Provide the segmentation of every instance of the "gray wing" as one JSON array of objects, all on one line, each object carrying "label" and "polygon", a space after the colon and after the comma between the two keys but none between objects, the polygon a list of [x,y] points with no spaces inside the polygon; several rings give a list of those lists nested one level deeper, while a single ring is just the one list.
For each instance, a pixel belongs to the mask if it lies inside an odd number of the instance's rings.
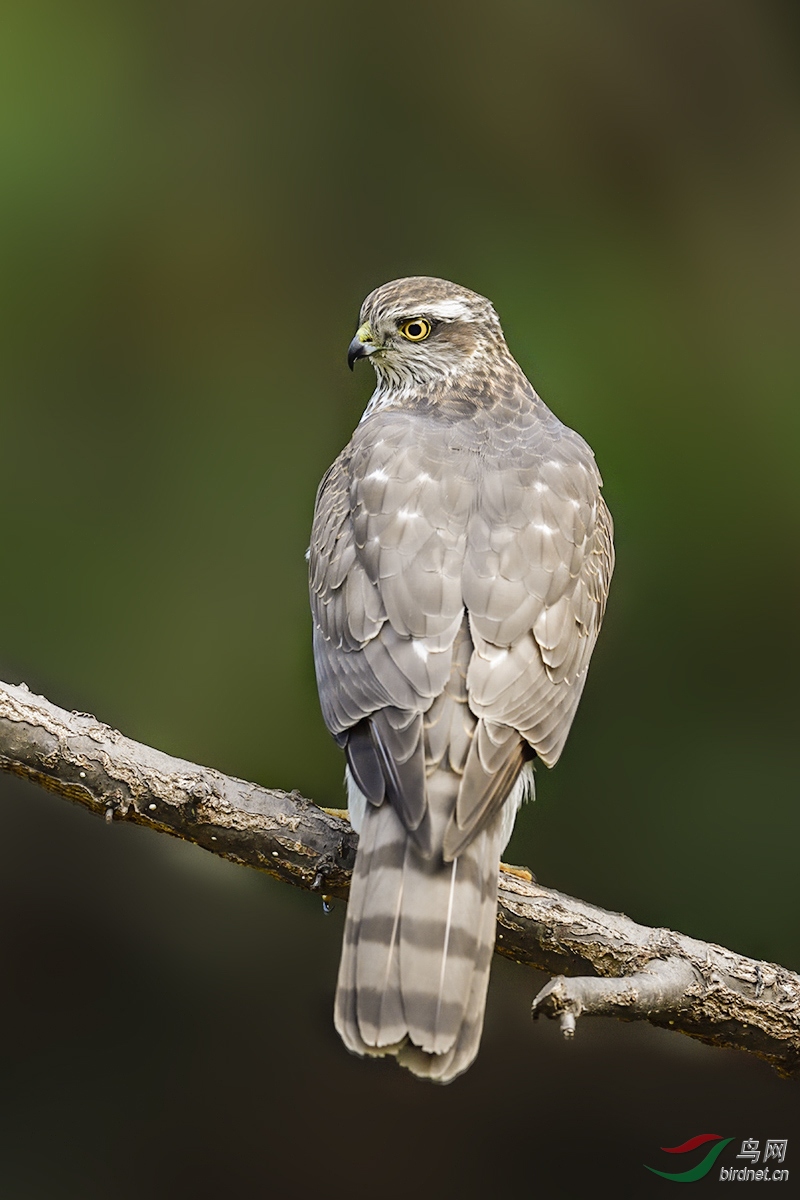
[{"label": "gray wing", "polygon": [[464,687],[472,717],[471,740],[444,849],[447,858],[458,854],[500,809],[531,750],[551,766],[560,755],[575,713],[602,618],[613,565],[610,515],[599,493],[600,479],[589,447],[542,407],[518,411],[482,433],[473,423],[459,432],[410,411],[376,414],[362,424],[319,488],[311,542],[311,597],[314,620],[314,655],[324,720],[347,753],[349,766],[364,794],[377,805],[387,793],[408,831],[420,830],[425,814],[425,759],[438,760],[433,709],[426,729],[423,718],[448,683],[455,640],[466,610],[471,651]]},{"label": "gray wing", "polygon": [[553,420],[537,434],[535,449],[488,473],[483,482],[482,502],[470,521],[463,574],[463,591],[474,649],[467,676],[470,708],[478,720],[446,846],[448,854],[457,854],[502,802],[502,788],[491,784],[513,769],[519,737],[550,767],[561,754],[586,680],[589,663],[602,620],[614,562],[611,516],[599,492],[601,481],[592,453],[580,437]]},{"label": "gray wing", "polygon": [[345,748],[352,773],[367,798],[379,805],[386,791],[410,832],[419,829],[425,814],[425,758],[422,718],[449,679],[454,641],[462,621],[461,570],[472,492],[466,480],[443,470],[434,430],[418,430],[424,419],[407,412],[374,416],[362,425],[321,484],[317,498],[310,550],[311,603],[314,621],[314,655],[323,716],[330,731]]}]

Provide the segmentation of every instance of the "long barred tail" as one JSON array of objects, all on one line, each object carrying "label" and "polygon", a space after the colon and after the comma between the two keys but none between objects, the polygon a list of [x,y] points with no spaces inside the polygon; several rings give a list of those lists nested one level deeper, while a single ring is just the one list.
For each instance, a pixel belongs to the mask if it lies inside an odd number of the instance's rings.
[{"label": "long barred tail", "polygon": [[[490,967],[496,932],[497,876],[501,851],[507,836],[502,813],[451,862],[422,856],[389,803],[365,812],[351,887],[335,1005],[335,1026],[349,1049],[359,1055],[392,1055],[415,1074],[446,1083],[468,1068],[477,1054],[482,1030]],[[437,787],[452,789],[454,779],[445,772],[436,772],[428,782],[429,796],[435,803]]]}]

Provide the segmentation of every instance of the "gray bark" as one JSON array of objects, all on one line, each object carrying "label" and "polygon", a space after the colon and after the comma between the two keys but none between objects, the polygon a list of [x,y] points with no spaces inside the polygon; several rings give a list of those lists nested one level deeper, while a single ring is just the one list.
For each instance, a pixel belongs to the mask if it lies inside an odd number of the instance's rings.
[{"label": "gray bark", "polygon": [[[652,929],[501,870],[496,951],[557,976],[533,1000],[533,1014],[558,1018],[566,1035],[570,1036],[581,1013],[646,1020],[715,1045],[742,1048],[767,1060],[785,1075],[800,1075],[800,976],[778,965],[758,961],[666,929]],[[0,768],[33,781],[111,820],[126,820],[191,841],[220,856],[265,871],[279,879],[328,895],[346,898],[358,839],[347,821],[324,810],[298,793],[267,789],[167,755],[127,738],[89,714],[66,712],[26,688],[0,683]]]}]

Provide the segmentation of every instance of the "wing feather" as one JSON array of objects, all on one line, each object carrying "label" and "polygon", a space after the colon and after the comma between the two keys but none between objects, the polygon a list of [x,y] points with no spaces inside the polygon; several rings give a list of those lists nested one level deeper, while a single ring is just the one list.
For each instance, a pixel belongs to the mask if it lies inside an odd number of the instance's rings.
[{"label": "wing feather", "polygon": [[[354,776],[366,785],[363,792],[378,803],[382,792],[373,775],[377,761],[385,781],[385,793],[420,847],[425,848],[429,830],[424,820],[426,759],[422,718],[445,687],[451,672],[453,646],[463,621],[461,566],[464,555],[469,490],[458,474],[445,469],[448,456],[443,431],[421,439],[408,414],[377,414],[361,427],[324,479],[318,494],[311,544],[311,599],[314,622],[314,653],[323,717],[332,733],[347,742],[352,734],[356,741],[348,756]],[[363,729],[369,730],[370,746],[364,743]]]},{"label": "wing feather", "polygon": [[517,415],[504,426],[484,413],[482,427],[449,427],[410,411],[376,413],[362,424],[320,486],[311,547],[311,588],[315,627],[314,647],[323,713],[331,732],[346,739],[350,730],[366,720],[390,795],[400,792],[399,768],[419,794],[400,802],[408,830],[420,829],[424,804],[424,760],[429,771],[446,758],[449,736],[465,732],[443,728],[433,714],[424,725],[406,724],[405,730],[429,729],[425,737],[414,734],[413,753],[404,760],[397,728],[378,717],[384,708],[424,718],[448,685],[456,640],[465,608],[469,619],[461,645],[472,743],[465,760],[456,811],[447,835],[449,848],[465,845],[496,811],[532,749],[549,766],[559,758],[575,713],[602,618],[613,565],[612,525],[599,491],[601,481],[588,446],[542,406],[526,419]]}]

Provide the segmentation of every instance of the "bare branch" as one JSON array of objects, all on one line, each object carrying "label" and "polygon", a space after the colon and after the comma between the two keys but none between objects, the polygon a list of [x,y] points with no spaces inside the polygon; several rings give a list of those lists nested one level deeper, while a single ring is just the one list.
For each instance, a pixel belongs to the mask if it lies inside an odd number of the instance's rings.
[{"label": "bare branch", "polygon": [[[716,1045],[742,1048],[765,1058],[786,1075],[800,1074],[800,976],[778,965],[756,961],[669,930],[649,928],[503,871],[500,876],[497,952],[557,975],[534,1000],[534,1015],[556,1016],[569,1036],[582,1013],[598,1013],[630,1019],[643,1019]],[[131,740],[87,714],[66,712],[24,687],[0,684],[0,767],[50,789],[111,820],[127,820],[191,841],[218,855],[261,870],[300,887],[346,898],[358,838],[348,824],[298,794],[263,788],[165,754]]]}]

